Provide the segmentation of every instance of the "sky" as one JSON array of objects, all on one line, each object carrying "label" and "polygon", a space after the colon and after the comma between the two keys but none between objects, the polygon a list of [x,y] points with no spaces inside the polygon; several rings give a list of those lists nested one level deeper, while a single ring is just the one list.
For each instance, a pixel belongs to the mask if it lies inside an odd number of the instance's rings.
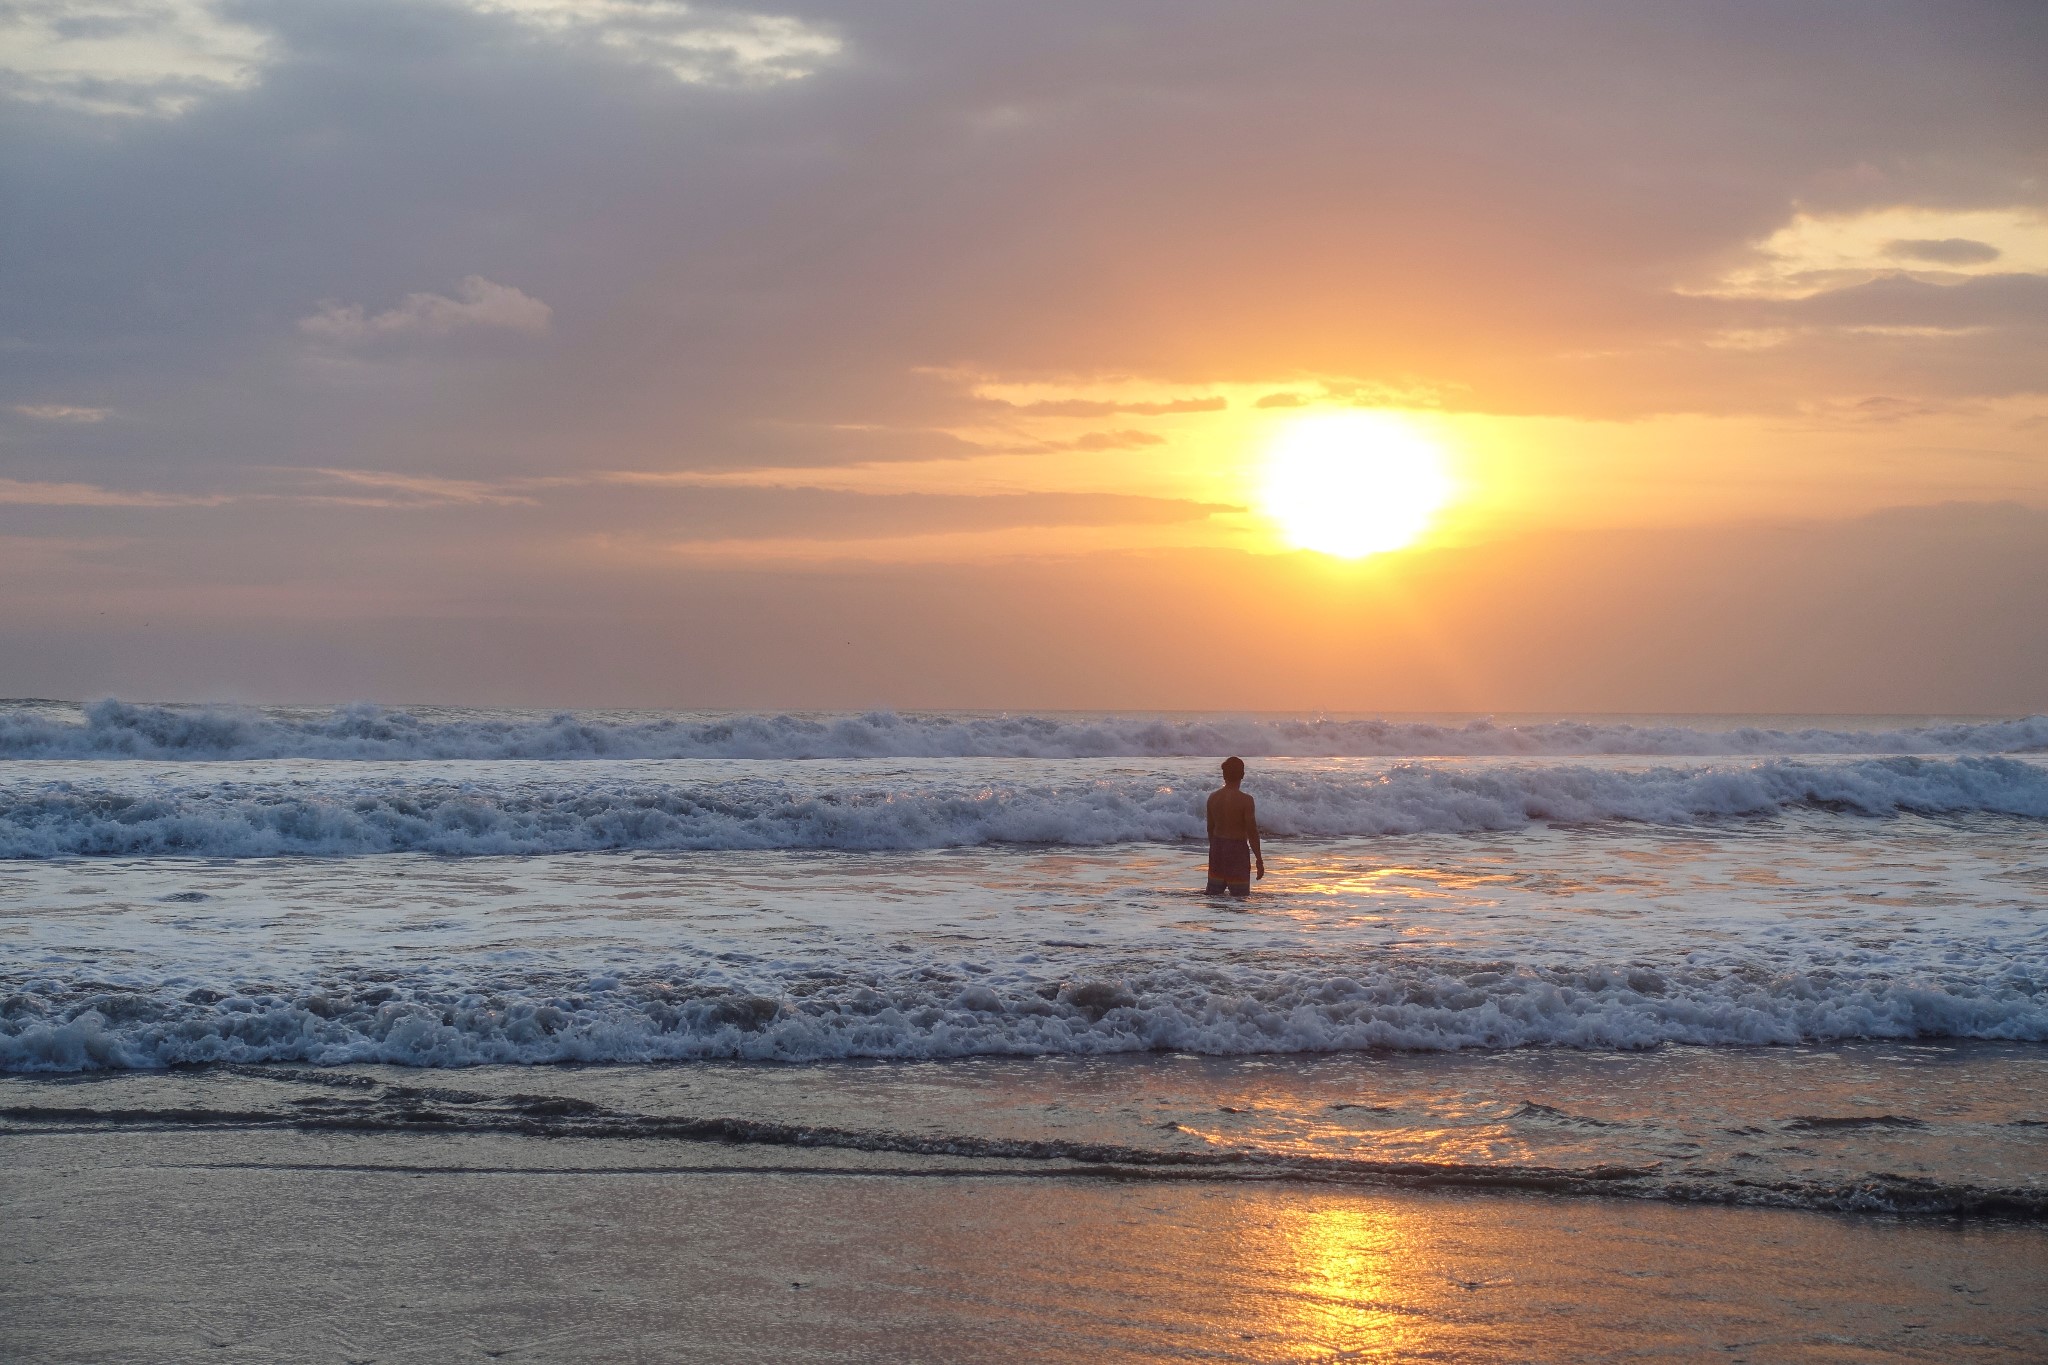
[{"label": "sky", "polygon": [[[2034,3],[1579,3],[870,0],[743,9],[651,0],[0,0],[0,695],[565,706],[1998,714],[2048,705],[2048,9]],[[1440,478],[1412,538],[1358,559],[1303,548],[1302,518],[1371,519],[1404,496],[1397,482],[1328,483],[1392,434]],[[1338,434],[1294,503],[1276,502],[1275,461],[1312,431]]]}]

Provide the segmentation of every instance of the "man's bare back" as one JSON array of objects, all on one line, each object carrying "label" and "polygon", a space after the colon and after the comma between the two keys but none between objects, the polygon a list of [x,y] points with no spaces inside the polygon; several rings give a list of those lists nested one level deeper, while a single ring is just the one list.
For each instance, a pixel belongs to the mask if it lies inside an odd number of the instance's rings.
[{"label": "man's bare back", "polygon": [[1207,891],[1210,895],[1226,891],[1235,896],[1249,895],[1254,862],[1259,879],[1266,875],[1257,824],[1254,798],[1240,789],[1245,769],[1243,761],[1233,756],[1222,765],[1225,785],[1208,796],[1206,814],[1210,848]]},{"label": "man's bare back", "polygon": [[1207,800],[1207,831],[1209,836],[1250,840],[1256,837],[1255,799],[1233,784],[1212,792]]}]

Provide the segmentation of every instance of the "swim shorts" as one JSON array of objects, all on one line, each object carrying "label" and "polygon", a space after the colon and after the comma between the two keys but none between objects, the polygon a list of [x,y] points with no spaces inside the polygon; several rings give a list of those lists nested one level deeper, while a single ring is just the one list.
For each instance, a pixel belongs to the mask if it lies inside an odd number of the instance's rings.
[{"label": "swim shorts", "polygon": [[1207,894],[1216,894],[1226,890],[1235,895],[1248,895],[1251,882],[1251,851],[1248,839],[1211,837],[1210,842]]}]

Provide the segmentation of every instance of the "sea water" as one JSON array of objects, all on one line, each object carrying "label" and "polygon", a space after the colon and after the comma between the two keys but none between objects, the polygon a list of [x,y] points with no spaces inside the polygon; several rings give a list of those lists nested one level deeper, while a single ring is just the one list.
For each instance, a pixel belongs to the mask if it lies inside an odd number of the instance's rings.
[{"label": "sea water", "polygon": [[[1440,718],[529,713],[410,708],[254,709],[19,702],[0,706],[0,1124],[388,1129],[855,1148],[916,1161],[1039,1162],[1200,1178],[1469,1185],[1909,1214],[2048,1218],[2048,720]],[[1227,752],[1249,758],[1270,873],[1246,903],[1203,896],[1202,803]]]}]

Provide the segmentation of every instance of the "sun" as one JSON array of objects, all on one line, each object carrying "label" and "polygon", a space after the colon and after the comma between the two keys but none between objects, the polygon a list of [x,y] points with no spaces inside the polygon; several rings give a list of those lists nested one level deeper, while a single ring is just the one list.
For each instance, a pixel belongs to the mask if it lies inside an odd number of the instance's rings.
[{"label": "sun", "polygon": [[1305,416],[1288,423],[1269,448],[1257,504],[1291,546],[1352,560],[1409,546],[1422,536],[1456,491],[1441,449],[1409,421],[1390,413],[1344,412]]}]

